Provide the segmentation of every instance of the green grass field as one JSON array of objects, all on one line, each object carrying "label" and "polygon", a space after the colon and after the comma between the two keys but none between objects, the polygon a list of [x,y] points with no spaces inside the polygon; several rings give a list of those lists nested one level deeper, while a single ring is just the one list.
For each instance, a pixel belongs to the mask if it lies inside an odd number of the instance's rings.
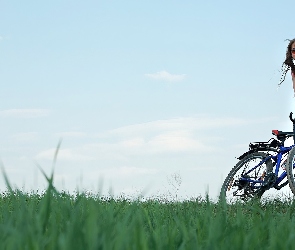
[{"label": "green grass field", "polygon": [[180,202],[170,202],[164,199],[157,199],[145,201],[135,200],[105,198],[84,193],[73,195],[58,192],[52,185],[52,178],[48,178],[49,187],[43,194],[31,193],[26,193],[16,190],[12,190],[4,173],[8,189],[0,195],[0,249],[129,249],[277,249],[292,249],[295,241],[295,203],[291,200],[283,202],[278,200],[264,202],[254,201],[243,204],[239,203],[229,205],[224,202],[214,203],[207,198]]}]

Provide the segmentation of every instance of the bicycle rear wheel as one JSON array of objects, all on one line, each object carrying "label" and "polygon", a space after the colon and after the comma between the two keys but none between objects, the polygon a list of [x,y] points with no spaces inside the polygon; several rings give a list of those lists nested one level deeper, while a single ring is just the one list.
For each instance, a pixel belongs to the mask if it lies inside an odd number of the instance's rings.
[{"label": "bicycle rear wheel", "polygon": [[295,163],[295,148],[292,148],[289,152],[287,160],[287,167],[286,172],[287,170],[287,175],[289,183],[289,186],[293,194],[295,195],[295,169],[294,171]]},{"label": "bicycle rear wheel", "polygon": [[[232,169],[226,178],[222,186],[220,194],[220,198],[225,198],[227,202],[245,201],[254,198],[261,198],[266,189],[262,189],[262,183],[255,183],[241,180],[242,175],[244,177],[247,172],[259,164],[268,154],[261,152],[255,152],[246,156],[237,163]],[[264,180],[268,173],[272,173],[273,165],[270,159],[247,174],[246,178],[253,181]]]}]

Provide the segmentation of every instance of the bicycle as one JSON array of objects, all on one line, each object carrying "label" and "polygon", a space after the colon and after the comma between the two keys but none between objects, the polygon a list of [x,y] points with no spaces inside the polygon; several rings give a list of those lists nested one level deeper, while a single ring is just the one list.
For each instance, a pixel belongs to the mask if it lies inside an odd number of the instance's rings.
[{"label": "bicycle", "polygon": [[245,201],[254,198],[260,199],[264,192],[272,188],[279,190],[288,184],[295,195],[295,177],[293,173],[295,164],[295,144],[288,147],[283,146],[287,138],[293,137],[295,143],[295,120],[292,116],[293,114],[291,111],[289,117],[293,124],[293,132],[284,132],[277,130],[272,130],[272,134],[276,136],[276,139],[272,138],[266,142],[254,142],[249,144],[249,150],[237,158],[239,161],[231,170],[224,181],[221,189],[220,196],[226,198],[227,201],[234,202],[238,200]]}]

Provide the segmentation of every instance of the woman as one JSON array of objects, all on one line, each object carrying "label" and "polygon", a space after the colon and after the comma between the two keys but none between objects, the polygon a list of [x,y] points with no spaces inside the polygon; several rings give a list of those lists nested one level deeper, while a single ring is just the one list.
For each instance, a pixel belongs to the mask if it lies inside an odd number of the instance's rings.
[{"label": "woman", "polygon": [[295,66],[293,60],[295,60],[295,39],[291,39],[293,40],[288,40],[289,42],[286,53],[286,58],[282,66],[282,76],[279,85],[285,80],[286,74],[290,68],[291,70],[291,74],[293,83],[294,95],[295,93]]}]

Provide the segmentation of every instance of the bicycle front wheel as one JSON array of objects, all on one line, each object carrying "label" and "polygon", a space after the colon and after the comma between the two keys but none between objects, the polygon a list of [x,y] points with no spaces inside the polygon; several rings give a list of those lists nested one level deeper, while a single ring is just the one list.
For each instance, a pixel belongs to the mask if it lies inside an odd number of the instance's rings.
[{"label": "bicycle front wheel", "polygon": [[[267,174],[272,172],[273,165],[270,159],[259,166],[255,168],[263,159],[267,157],[267,154],[262,152],[255,152],[246,156],[237,163],[232,169],[226,178],[222,186],[220,194],[221,198],[225,197],[227,202],[245,201],[254,198],[260,198],[265,191],[262,187],[262,182],[258,183],[253,183],[256,181],[264,180],[264,179]],[[252,182],[243,180],[242,177],[247,178],[247,180],[251,180]],[[250,172],[247,174],[245,173]]]},{"label": "bicycle front wheel", "polygon": [[295,148],[292,148],[289,152],[287,160],[287,167],[286,172],[287,170],[287,175],[289,183],[289,186],[293,194],[295,195],[295,169],[294,171],[295,163]]}]

